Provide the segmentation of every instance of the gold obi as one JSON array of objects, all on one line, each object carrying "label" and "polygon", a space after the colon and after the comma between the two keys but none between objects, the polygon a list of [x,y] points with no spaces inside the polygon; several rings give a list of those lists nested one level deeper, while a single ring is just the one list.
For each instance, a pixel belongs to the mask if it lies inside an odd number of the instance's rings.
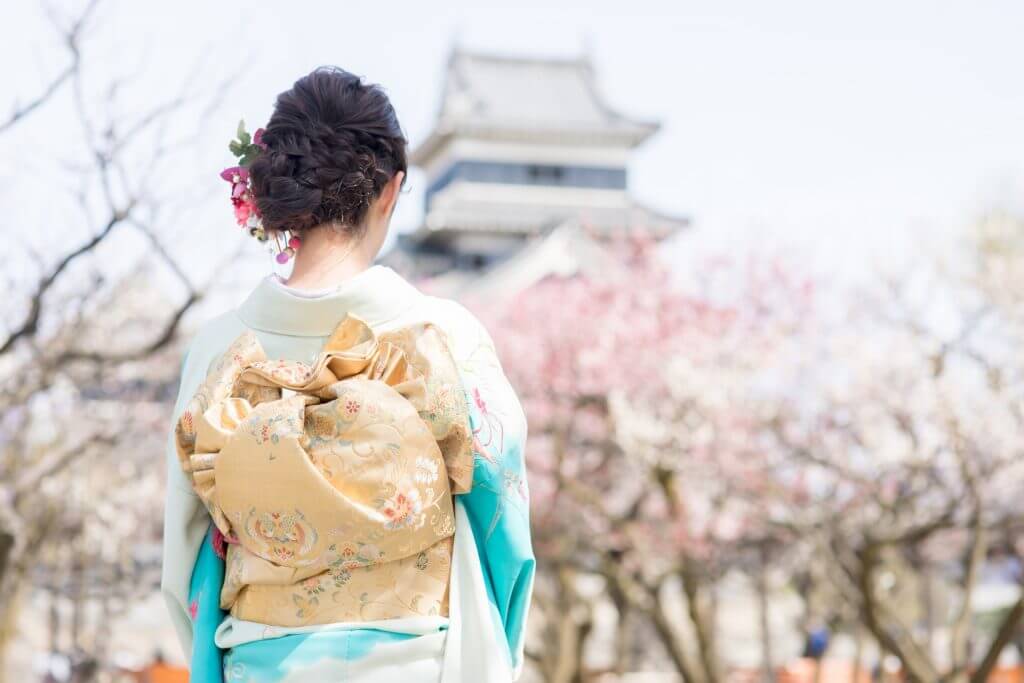
[{"label": "gold obi", "polygon": [[221,606],[238,619],[285,626],[446,614],[454,528],[452,494],[468,492],[472,484],[473,461],[468,411],[459,376],[442,332],[431,324],[421,324],[378,335],[363,321],[349,315],[337,325],[313,364],[268,360],[253,332],[242,334],[213,366],[176,425],[176,443],[181,465],[228,543]]}]

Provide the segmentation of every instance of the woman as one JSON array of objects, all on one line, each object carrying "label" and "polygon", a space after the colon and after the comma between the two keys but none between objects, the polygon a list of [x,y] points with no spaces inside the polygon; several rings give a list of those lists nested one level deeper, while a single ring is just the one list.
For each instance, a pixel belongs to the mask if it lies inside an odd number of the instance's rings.
[{"label": "woman", "polygon": [[501,369],[488,333],[460,304],[423,294],[389,268],[374,265],[407,171],[406,140],[385,92],[338,68],[320,68],[280,95],[268,125],[251,137],[241,128],[231,146],[241,163],[221,175],[231,183],[236,218],[253,236],[278,247],[278,262],[294,261],[287,281],[270,275],[238,307],[202,327],[186,354],[169,450],[162,589],[192,669],[192,681],[392,681],[512,681],[521,669],[524,628],[533,579],[522,449],[527,429],[521,408]]}]

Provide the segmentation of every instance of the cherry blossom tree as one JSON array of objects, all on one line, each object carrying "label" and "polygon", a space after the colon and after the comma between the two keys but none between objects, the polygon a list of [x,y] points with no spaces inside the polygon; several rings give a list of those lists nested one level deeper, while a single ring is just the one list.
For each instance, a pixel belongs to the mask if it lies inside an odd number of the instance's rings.
[{"label": "cherry blossom tree", "polygon": [[[966,273],[935,266],[904,274],[875,289],[814,293],[808,283],[772,263],[700,264],[680,286],[649,242],[625,239],[607,250],[618,258],[570,277],[549,277],[500,305],[481,306],[529,416],[532,507],[541,574],[536,597],[543,644],[530,653],[546,681],[572,681],[631,668],[639,657],[661,657],[689,683],[725,680],[720,627],[716,622],[721,581],[726,572],[739,569],[760,586],[766,565],[781,567],[804,597],[808,615],[898,658],[908,681],[984,682],[1007,645],[1020,636],[1024,593],[981,620],[977,595],[994,575],[1004,583],[1021,582],[1024,517],[1016,496],[1024,486],[1020,439],[1024,409],[1021,306],[1012,284],[1021,281],[1024,229],[1004,216],[983,220],[970,246],[978,256]],[[588,656],[602,600],[614,605],[618,624],[612,657]],[[759,603],[765,681],[774,676],[766,588]],[[864,648],[858,644],[855,674]]]},{"label": "cherry blossom tree", "polygon": [[[589,579],[597,579],[618,613],[617,648],[608,668],[620,673],[631,665],[634,651],[648,649],[634,634],[651,631],[669,663],[688,683],[724,681],[716,634],[716,583],[727,569],[744,562],[755,548],[764,548],[779,528],[760,523],[769,464],[756,439],[759,397],[751,390],[807,312],[811,291],[776,268],[706,266],[702,275],[700,296],[683,290],[648,239],[622,238],[608,247],[612,258],[597,272],[544,279],[498,307],[482,305],[510,377],[521,394],[530,424],[529,460],[535,540],[542,572],[536,595],[547,646],[531,653],[546,680],[573,681],[598,673],[584,664],[584,650],[593,625],[595,602],[585,589]],[[733,290],[715,297],[724,282]]]},{"label": "cherry blossom tree", "polygon": [[[812,542],[836,597],[836,610],[852,613],[883,650],[897,657],[908,681],[986,682],[1005,647],[1019,634],[1024,613],[1022,564],[1024,511],[1018,496],[1024,485],[1024,461],[1020,438],[1024,424],[1024,366],[1021,361],[1022,323],[1019,292],[1012,289],[1023,271],[1022,225],[1004,216],[982,220],[963,251],[977,257],[963,270],[930,266],[898,277],[846,304],[843,317],[818,336],[789,374],[804,377],[802,396],[777,403],[773,419],[764,426],[775,442],[773,447],[803,483],[800,496],[774,509],[773,522]],[[990,585],[1017,586],[1016,595],[981,627],[976,608],[984,576]]]}]

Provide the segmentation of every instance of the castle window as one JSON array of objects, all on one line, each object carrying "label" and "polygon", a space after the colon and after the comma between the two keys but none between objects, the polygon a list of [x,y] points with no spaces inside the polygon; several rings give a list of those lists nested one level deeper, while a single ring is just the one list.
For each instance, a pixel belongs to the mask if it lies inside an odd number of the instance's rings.
[{"label": "castle window", "polygon": [[566,173],[566,169],[560,166],[528,165],[526,168],[526,173],[530,183],[541,184],[563,184]]},{"label": "castle window", "polygon": [[606,189],[626,189],[626,169],[619,167],[596,167],[548,164],[530,164],[469,160],[457,160],[446,168],[430,185],[426,191],[425,202],[428,209],[433,196],[455,182],[466,182],[517,185],[530,185]]}]

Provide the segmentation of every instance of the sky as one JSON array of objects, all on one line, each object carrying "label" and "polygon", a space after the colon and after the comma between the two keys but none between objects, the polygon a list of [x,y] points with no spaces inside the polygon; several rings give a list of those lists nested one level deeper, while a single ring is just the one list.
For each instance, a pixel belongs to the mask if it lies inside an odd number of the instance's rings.
[{"label": "sky", "polygon": [[[445,60],[452,45],[504,54],[569,56],[590,53],[605,100],[625,114],[661,121],[663,130],[637,151],[629,172],[630,189],[638,199],[664,211],[689,216],[695,227],[689,242],[803,253],[826,268],[914,253],[946,238],[990,206],[1024,203],[1024,4],[1016,0],[862,0],[858,2],[727,0],[540,2],[278,2],[216,3],[194,0],[163,3],[107,0],[99,6],[90,53],[92,74],[131,72],[135,85],[156,99],[185,80],[216,84],[234,73],[231,90],[200,128],[203,150],[177,171],[193,178],[210,177],[210,193],[220,189],[215,172],[232,160],[223,147],[241,116],[255,126],[267,118],[275,95],[316,65],[336,64],[385,86],[413,145],[425,138],[436,115]],[[4,70],[4,100],[27,96],[64,62],[38,3],[21,0],[0,7],[0,60],[20,67]],[[14,221],[46,220],[30,203],[40,186],[20,161],[50,137],[19,131],[20,153],[0,157],[0,199],[13,208]],[[394,219],[397,230],[412,229],[421,218],[423,178],[416,173]],[[210,231],[233,228],[226,206],[212,203],[196,219]],[[69,100],[50,104],[48,132],[71,112]],[[81,3],[51,3],[59,15]]]}]

